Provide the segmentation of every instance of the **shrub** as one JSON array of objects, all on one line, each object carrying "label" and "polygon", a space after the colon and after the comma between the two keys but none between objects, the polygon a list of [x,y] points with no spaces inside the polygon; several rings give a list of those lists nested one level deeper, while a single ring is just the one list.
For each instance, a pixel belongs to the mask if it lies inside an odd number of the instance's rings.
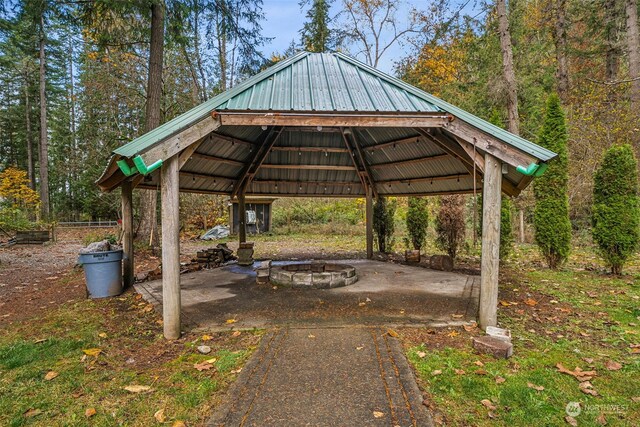
[{"label": "shrub", "polygon": [[440,249],[444,251],[455,261],[460,247],[463,245],[465,237],[465,201],[464,196],[458,195],[442,196],[440,199],[440,205],[435,224],[436,230],[436,246]]},{"label": "shrub", "polygon": [[568,182],[567,167],[567,134],[564,114],[557,95],[551,95],[547,103],[546,116],[539,138],[539,145],[557,153],[558,157],[550,162],[544,175],[535,179],[534,184],[534,192],[536,203],[534,214],[535,240],[542,254],[545,258],[550,268],[555,269],[567,259],[570,247],[571,227],[568,211],[569,211],[567,189]]},{"label": "shrub", "polygon": [[420,197],[408,197],[408,208],[406,218],[406,222],[407,230],[411,244],[415,250],[420,250],[425,243],[428,224],[428,216],[427,199]]},{"label": "shrub", "polygon": [[640,212],[638,194],[637,162],[632,149],[630,145],[612,146],[605,154],[602,165],[595,174],[594,183],[592,217],[592,228],[593,238],[598,247],[598,252],[603,258],[613,274],[620,274],[623,266],[629,256],[636,251],[640,239],[639,230]]},{"label": "shrub", "polygon": [[394,242],[393,236],[395,228],[394,218],[396,209],[396,200],[394,199],[387,200],[387,198],[381,196],[376,199],[373,209],[373,230],[375,234],[379,251],[385,253],[392,250]]}]

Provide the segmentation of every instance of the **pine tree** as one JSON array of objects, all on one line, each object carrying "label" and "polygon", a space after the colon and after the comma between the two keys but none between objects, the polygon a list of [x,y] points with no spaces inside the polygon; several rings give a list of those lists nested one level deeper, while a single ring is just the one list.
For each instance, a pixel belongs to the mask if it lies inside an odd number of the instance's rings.
[{"label": "pine tree", "polygon": [[406,224],[410,242],[415,250],[419,250],[424,246],[426,239],[426,235],[428,224],[428,217],[427,200],[422,197],[408,197],[408,209],[406,219]]},{"label": "pine tree", "polygon": [[[302,45],[304,49],[310,52],[322,53],[331,50],[332,44],[332,32],[329,27],[331,20],[329,12],[331,0],[311,0],[311,6],[306,15],[307,20],[304,24],[300,32]],[[301,7],[308,3],[305,1],[300,2]]]},{"label": "pine tree", "polygon": [[550,268],[555,269],[567,259],[570,247],[571,231],[571,225],[568,213],[568,207],[567,134],[564,114],[562,110],[558,96],[554,94],[549,97],[547,104],[545,120],[539,138],[538,144],[558,154],[557,158],[551,161],[544,175],[534,180],[534,193],[536,201],[534,216],[535,240]]},{"label": "pine tree", "polygon": [[592,227],[593,239],[598,246],[598,250],[613,274],[620,274],[623,266],[626,261],[636,250],[640,241],[640,208],[638,194],[637,162],[630,144],[611,147],[605,154],[602,165],[595,174],[594,183],[592,218]]}]

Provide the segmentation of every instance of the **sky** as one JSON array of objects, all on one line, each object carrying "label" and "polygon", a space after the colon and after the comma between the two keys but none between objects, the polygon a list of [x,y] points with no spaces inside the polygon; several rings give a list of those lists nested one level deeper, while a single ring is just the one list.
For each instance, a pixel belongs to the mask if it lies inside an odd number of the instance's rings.
[{"label": "sky", "polygon": [[[301,11],[299,4],[299,0],[263,0],[263,9],[266,19],[262,24],[264,32],[262,33],[267,37],[273,37],[273,40],[263,48],[263,53],[267,56],[275,52],[281,53],[287,49],[292,40],[299,42],[300,38],[299,31],[302,27],[305,20],[305,15],[308,7]],[[393,71],[394,62],[406,55],[406,51],[398,46],[396,48],[387,52],[380,62],[378,68],[382,71],[389,73]],[[422,5],[428,4],[428,0],[411,0],[405,2],[398,13],[397,17],[406,17],[412,6],[418,8]],[[331,11],[334,16],[339,10],[338,6],[342,0],[334,0]]]}]

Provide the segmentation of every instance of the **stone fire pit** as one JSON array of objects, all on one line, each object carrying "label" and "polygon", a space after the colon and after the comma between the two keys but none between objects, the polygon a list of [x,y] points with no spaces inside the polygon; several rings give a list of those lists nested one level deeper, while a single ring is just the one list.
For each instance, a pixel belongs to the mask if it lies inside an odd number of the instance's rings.
[{"label": "stone fire pit", "polygon": [[319,262],[311,262],[309,263],[290,264],[279,266],[272,266],[270,270],[269,277],[271,282],[280,285],[295,288],[304,288],[323,289],[347,286],[355,283],[358,279],[355,268],[349,265]]}]

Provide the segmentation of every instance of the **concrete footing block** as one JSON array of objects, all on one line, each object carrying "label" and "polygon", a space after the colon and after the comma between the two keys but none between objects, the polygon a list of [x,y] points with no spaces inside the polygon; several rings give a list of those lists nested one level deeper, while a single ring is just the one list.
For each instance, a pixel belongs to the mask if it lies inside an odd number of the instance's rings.
[{"label": "concrete footing block", "polygon": [[490,354],[497,358],[503,358],[505,359],[511,357],[513,353],[513,347],[512,342],[490,336],[483,336],[481,337],[473,337],[473,348],[482,353]]}]

